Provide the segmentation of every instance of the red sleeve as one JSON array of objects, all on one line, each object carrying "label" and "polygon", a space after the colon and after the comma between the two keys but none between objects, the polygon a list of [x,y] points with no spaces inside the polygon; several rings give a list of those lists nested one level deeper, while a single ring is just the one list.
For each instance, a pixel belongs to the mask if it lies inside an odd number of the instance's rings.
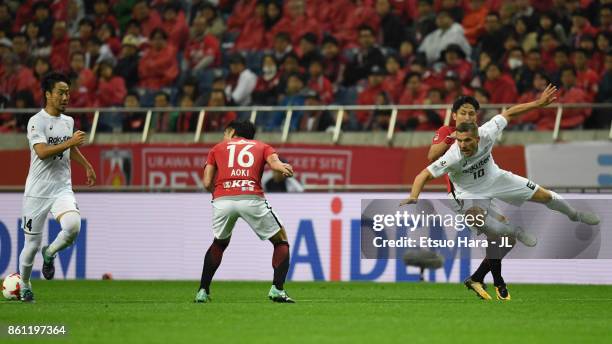
[{"label": "red sleeve", "polygon": [[452,132],[448,126],[441,126],[436,132],[432,140],[432,144],[438,144],[444,141]]},{"label": "red sleeve", "polygon": [[267,158],[271,155],[276,153],[275,149],[273,148],[269,145],[264,143],[263,145],[264,145],[263,151],[264,155],[264,158],[267,162]]},{"label": "red sleeve", "polygon": [[216,146],[210,150],[210,151],[207,157],[206,165],[209,165],[216,166],[215,153],[214,155]]}]

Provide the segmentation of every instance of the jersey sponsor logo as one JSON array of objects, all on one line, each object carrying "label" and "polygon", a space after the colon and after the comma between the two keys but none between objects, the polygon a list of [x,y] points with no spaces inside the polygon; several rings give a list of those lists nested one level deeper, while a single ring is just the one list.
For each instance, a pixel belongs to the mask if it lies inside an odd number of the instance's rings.
[{"label": "jersey sponsor logo", "polygon": [[236,188],[240,188],[244,191],[253,191],[255,187],[256,186],[255,181],[249,180],[233,180],[231,181],[227,181],[223,182],[223,186],[225,189]]},{"label": "jersey sponsor logo", "polygon": [[481,160],[477,163],[473,165],[466,169],[462,170],[462,173],[472,173],[479,169],[487,163],[489,162],[491,156],[490,153],[487,157]]},{"label": "jersey sponsor logo", "polygon": [[58,137],[49,137],[47,143],[53,145],[61,144],[62,143],[70,139],[72,137],[66,136],[61,137],[57,136]]}]

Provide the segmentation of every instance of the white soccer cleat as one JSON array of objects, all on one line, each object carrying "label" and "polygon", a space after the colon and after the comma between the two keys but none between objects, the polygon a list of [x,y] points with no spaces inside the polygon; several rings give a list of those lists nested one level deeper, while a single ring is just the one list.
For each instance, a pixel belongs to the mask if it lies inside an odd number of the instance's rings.
[{"label": "white soccer cleat", "polygon": [[591,212],[577,212],[577,221],[590,225],[596,225],[600,223],[600,219],[595,213]]},{"label": "white soccer cleat", "polygon": [[517,230],[516,235],[516,239],[528,247],[533,247],[537,245],[537,240],[536,236],[523,230],[522,228],[518,227]]}]

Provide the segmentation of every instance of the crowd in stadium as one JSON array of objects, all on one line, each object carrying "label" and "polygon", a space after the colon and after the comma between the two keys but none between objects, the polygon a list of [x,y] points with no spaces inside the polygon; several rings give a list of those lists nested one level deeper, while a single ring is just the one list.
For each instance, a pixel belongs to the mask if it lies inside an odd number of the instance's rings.
[{"label": "crowd in stadium", "polygon": [[[450,104],[459,95],[473,95],[483,104],[530,102],[550,81],[559,87],[559,103],[612,102],[612,1],[570,0],[333,0],[215,0],[211,1],[123,0],[93,0],[15,1],[5,0],[0,3],[0,94],[4,108],[38,108],[42,97],[39,80],[50,70],[64,71],[72,79],[70,107],[140,107],[252,105],[389,104]],[[609,125],[612,109],[565,109],[561,128],[601,128]],[[446,111],[413,111],[400,111],[396,130],[432,130],[440,127]],[[387,128],[390,111],[347,111],[342,127],[347,130],[374,130]],[[97,128],[102,131],[141,131],[145,122],[143,113],[104,113]],[[293,112],[291,130],[325,131],[335,123],[334,114],[325,111]],[[157,113],[152,124],[157,131],[174,132],[194,131],[198,113]],[[548,130],[554,127],[555,108],[529,113],[514,128]],[[0,115],[0,132],[24,131],[28,116]],[[205,130],[219,130],[239,114],[229,112],[207,115]],[[266,130],[279,130],[285,118],[282,112],[258,117],[257,126]],[[91,123],[91,114],[78,115],[76,126],[86,130]]]}]

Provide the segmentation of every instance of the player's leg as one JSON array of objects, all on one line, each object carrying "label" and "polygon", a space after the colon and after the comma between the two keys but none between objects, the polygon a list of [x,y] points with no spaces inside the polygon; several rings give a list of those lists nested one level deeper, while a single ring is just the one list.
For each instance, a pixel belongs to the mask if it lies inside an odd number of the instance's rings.
[{"label": "player's leg", "polygon": [[284,283],[288,272],[290,261],[290,249],[286,233],[282,223],[272,209],[266,199],[250,199],[241,201],[239,208],[241,217],[245,220],[260,238],[262,240],[269,240],[274,246],[272,261],[272,266],[274,271],[273,284],[269,292],[268,296],[273,302],[291,303],[295,303],[288,295],[284,289]]},{"label": "player's leg", "polygon": [[20,291],[21,301],[30,302],[34,301],[34,296],[30,281],[32,269],[35,257],[42,244],[43,229],[51,204],[52,200],[42,198],[24,197],[23,206],[22,229],[24,233],[24,245],[19,257],[19,266],[21,278]]},{"label": "player's leg", "polygon": [[[204,262],[198,294],[199,294],[200,298],[196,297],[196,302],[205,302],[209,301],[210,290],[210,286],[213,277],[221,262],[225,250],[229,244],[231,238],[221,239],[215,239],[205,254]],[[204,290],[204,293],[200,292]]]},{"label": "player's leg", "polygon": [[199,289],[195,298],[195,303],[205,303],[210,301],[210,285],[215,273],[219,267],[223,258],[223,254],[230,241],[232,232],[239,215],[236,211],[235,206],[237,201],[229,200],[215,200],[213,203],[213,230],[214,238],[213,242],[205,254],[201,278]]},{"label": "player's leg", "polygon": [[545,204],[549,209],[563,213],[571,220],[576,222],[580,222],[591,225],[595,225],[599,224],[600,220],[598,216],[591,212],[582,212],[575,209],[561,196],[555,192],[544,188],[539,185],[530,200],[534,202]]},{"label": "player's leg", "polygon": [[73,244],[80,232],[81,224],[81,217],[74,195],[70,193],[62,195],[55,199],[51,208],[51,212],[61,227],[60,232],[50,245],[43,247],[41,251],[43,258],[43,265],[42,272],[45,279],[50,280],[54,278],[55,269],[54,266],[54,260],[57,253]]}]

